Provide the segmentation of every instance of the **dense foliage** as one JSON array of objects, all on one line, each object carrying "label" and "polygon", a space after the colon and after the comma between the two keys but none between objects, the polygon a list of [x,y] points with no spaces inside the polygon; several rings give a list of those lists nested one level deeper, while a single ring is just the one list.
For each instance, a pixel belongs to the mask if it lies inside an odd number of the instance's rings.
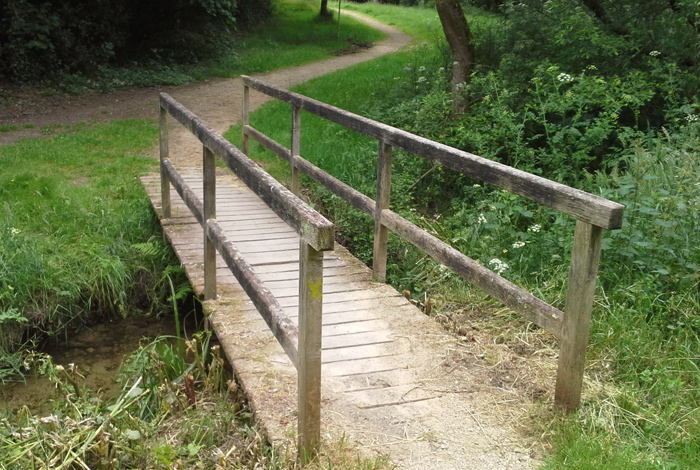
[{"label": "dense foliage", "polygon": [[0,5],[0,77],[17,82],[30,82],[50,79],[57,75],[96,75],[101,67],[110,64],[119,65],[153,61],[159,63],[196,61],[212,55],[232,41],[231,33],[235,28],[266,18],[271,12],[271,0],[76,0],[1,0]]}]

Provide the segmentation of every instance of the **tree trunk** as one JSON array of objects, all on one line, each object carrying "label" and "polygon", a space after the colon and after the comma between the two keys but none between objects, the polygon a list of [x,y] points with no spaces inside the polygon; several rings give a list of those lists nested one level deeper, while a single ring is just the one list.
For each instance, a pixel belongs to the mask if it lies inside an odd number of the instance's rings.
[{"label": "tree trunk", "polygon": [[328,10],[328,0],[323,0],[321,1],[321,5],[320,16],[323,17],[329,17],[333,14]]},{"label": "tree trunk", "polygon": [[472,37],[468,23],[458,0],[435,0],[436,7],[447,40],[450,47],[453,61],[452,83],[453,109],[456,114],[460,114],[466,111],[468,107],[468,99],[465,88],[470,81],[474,62],[474,47],[472,43]]}]

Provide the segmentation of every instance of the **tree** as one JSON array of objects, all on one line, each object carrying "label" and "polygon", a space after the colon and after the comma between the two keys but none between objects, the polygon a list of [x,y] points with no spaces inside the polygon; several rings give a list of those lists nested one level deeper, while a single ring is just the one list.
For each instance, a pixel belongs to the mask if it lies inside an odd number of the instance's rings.
[{"label": "tree", "polygon": [[328,8],[328,0],[321,0],[321,5],[320,16],[326,18],[331,17],[332,15]]},{"label": "tree", "polygon": [[453,62],[452,79],[453,110],[457,115],[466,111],[468,107],[468,98],[464,88],[469,84],[474,65],[474,48],[470,29],[459,0],[435,0],[436,8],[447,40],[450,47]]}]

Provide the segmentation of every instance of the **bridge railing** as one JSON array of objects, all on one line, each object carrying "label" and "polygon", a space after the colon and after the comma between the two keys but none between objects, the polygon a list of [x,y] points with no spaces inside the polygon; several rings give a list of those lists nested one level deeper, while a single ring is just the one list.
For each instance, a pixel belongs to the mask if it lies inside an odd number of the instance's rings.
[{"label": "bridge railing", "polygon": [[[266,148],[289,162],[291,167],[291,190],[298,193],[300,171],[327,189],[375,219],[374,235],[373,272],[376,280],[384,282],[386,276],[388,230],[393,231],[468,281],[560,339],[560,350],[554,403],[565,409],[576,409],[580,403],[581,389],[603,230],[621,228],[624,206],[597,196],[415,135],[243,75],[243,153],[248,154],[250,136]],[[390,199],[393,147],[397,147],[451,169],[573,216],[576,220],[564,313],[507,280],[390,210]],[[376,199],[372,199],[318,168],[300,156],[301,109],[353,130],[377,139],[379,146],[378,157]],[[292,105],[291,149],[286,148],[252,127],[249,122],[249,92],[251,88]]]},{"label": "bridge railing", "polygon": [[[167,94],[160,93],[160,158],[162,213],[164,218],[171,218],[170,187],[173,186],[204,230],[204,300],[216,299],[216,252],[218,251],[268,325],[298,371],[298,437],[299,455],[317,451],[320,437],[322,288],[323,274],[323,252],[334,248],[334,225],[298,198],[194,114]],[[299,326],[294,325],[272,293],[267,289],[216,221],[216,192],[215,157],[221,158],[233,172],[300,236],[299,297]],[[167,119],[168,113],[193,134],[203,143],[203,202],[198,198],[170,162]]]}]

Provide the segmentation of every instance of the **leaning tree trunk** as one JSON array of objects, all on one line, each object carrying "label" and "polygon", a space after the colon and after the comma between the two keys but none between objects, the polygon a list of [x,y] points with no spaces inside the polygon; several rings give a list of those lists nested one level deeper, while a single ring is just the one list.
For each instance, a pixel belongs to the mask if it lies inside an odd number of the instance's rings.
[{"label": "leaning tree trunk", "polygon": [[453,106],[454,112],[459,114],[465,112],[468,107],[468,99],[465,87],[470,82],[474,60],[474,47],[472,43],[472,37],[468,23],[458,0],[435,0],[436,6],[443,29],[451,51],[453,61],[452,84]]}]

